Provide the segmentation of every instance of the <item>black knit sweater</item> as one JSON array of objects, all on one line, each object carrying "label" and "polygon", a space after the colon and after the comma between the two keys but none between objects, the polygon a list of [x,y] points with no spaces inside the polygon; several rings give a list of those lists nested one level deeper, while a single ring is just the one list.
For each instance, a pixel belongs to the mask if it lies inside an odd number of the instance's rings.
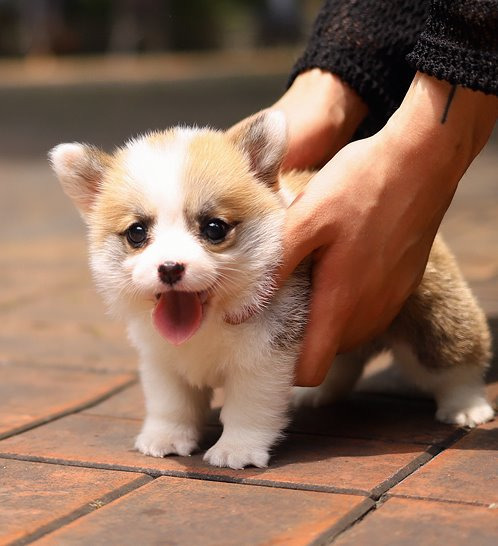
[{"label": "black knit sweater", "polygon": [[377,131],[400,104],[417,70],[447,81],[487,93],[498,95],[498,0],[401,0],[326,0],[316,20],[311,37],[303,54],[292,70],[290,82],[301,72],[316,67],[335,73],[358,93],[369,106],[369,115],[361,131],[362,136]]}]

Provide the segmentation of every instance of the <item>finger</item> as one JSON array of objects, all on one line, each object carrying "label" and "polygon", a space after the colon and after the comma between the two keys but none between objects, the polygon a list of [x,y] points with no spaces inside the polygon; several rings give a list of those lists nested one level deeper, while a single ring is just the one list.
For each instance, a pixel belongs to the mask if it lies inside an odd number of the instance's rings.
[{"label": "finger", "polygon": [[286,215],[282,245],[282,258],[281,263],[276,272],[276,282],[278,287],[281,287],[299,264],[314,251],[318,248],[319,243],[316,236],[316,228],[319,224],[317,219],[316,208],[312,202],[314,197],[306,190],[296,197],[296,198],[286,211]]},{"label": "finger", "polygon": [[336,354],[341,337],[342,325],[349,314],[342,304],[339,289],[329,285],[330,279],[320,273],[314,276],[313,292],[308,323],[301,353],[296,369],[296,384],[303,386],[317,386],[323,381]]}]

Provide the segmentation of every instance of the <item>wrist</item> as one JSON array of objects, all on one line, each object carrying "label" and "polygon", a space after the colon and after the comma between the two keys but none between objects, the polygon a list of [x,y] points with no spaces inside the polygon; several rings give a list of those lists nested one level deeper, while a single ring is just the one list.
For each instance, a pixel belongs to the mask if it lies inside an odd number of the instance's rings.
[{"label": "wrist", "polygon": [[367,113],[367,106],[356,92],[335,75],[317,68],[313,68],[299,75],[281,99],[274,104],[272,108],[282,110],[287,118],[289,141],[289,154],[286,163],[289,168],[301,168],[321,166],[349,141],[356,129]]},{"label": "wrist", "polygon": [[467,89],[418,73],[415,78],[402,104],[381,131],[388,142],[392,143],[393,148],[416,162],[425,163],[428,169],[437,168],[443,173],[453,174],[450,178],[457,182],[487,141],[494,126],[498,109],[498,101],[496,97]]}]

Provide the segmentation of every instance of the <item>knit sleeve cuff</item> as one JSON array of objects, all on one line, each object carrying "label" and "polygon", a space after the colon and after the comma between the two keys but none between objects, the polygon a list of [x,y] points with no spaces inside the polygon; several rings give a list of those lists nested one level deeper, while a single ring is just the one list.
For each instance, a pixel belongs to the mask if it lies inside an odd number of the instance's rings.
[{"label": "knit sleeve cuff", "polygon": [[411,53],[407,56],[407,60],[414,69],[455,85],[459,85],[488,94],[498,95],[498,60],[497,56],[487,52],[464,49],[447,44],[440,44],[434,37],[422,35]]},{"label": "knit sleeve cuff", "polygon": [[[293,67],[288,80],[288,88],[292,84],[296,77],[302,73],[313,68],[318,68],[335,74],[346,84],[354,90],[365,102],[369,109],[369,131],[374,132],[382,127],[388,118],[398,106],[398,98],[389,84],[389,74],[385,74],[385,64],[370,57],[368,71],[364,68],[365,61],[359,52],[350,50],[324,49],[305,52]],[[406,66],[410,73],[404,76],[403,80],[409,81],[413,75],[412,69]]]}]

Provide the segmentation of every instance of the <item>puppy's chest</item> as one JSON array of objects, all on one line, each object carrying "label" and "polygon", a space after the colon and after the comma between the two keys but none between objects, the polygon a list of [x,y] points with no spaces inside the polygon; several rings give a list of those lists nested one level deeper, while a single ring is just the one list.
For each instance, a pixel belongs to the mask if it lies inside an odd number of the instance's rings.
[{"label": "puppy's chest", "polygon": [[160,336],[153,326],[150,320],[143,317],[129,323],[130,338],[141,355],[142,360],[150,361],[157,366],[166,366],[173,369],[189,383],[199,387],[207,386],[214,387],[222,386],[228,377],[236,375],[239,370],[248,370],[256,374],[264,368],[286,362],[285,366],[292,366],[300,348],[308,315],[310,285],[309,274],[309,264],[301,264],[294,274],[275,296],[267,308],[240,325],[231,325],[224,322],[220,314],[214,313],[206,319],[199,331],[190,339],[179,346],[171,345]]},{"label": "puppy's chest", "polygon": [[272,351],[271,330],[261,316],[259,320],[252,320],[247,323],[235,326],[224,323],[222,319],[217,317],[206,321],[198,332],[191,339],[179,346],[170,345],[157,332],[148,320],[133,321],[129,323],[129,331],[131,340],[140,353],[143,364],[170,368],[183,377],[188,383],[200,387],[208,386],[213,387],[223,386],[227,376],[236,373],[238,369],[249,367],[256,368],[259,363],[268,358]]}]

